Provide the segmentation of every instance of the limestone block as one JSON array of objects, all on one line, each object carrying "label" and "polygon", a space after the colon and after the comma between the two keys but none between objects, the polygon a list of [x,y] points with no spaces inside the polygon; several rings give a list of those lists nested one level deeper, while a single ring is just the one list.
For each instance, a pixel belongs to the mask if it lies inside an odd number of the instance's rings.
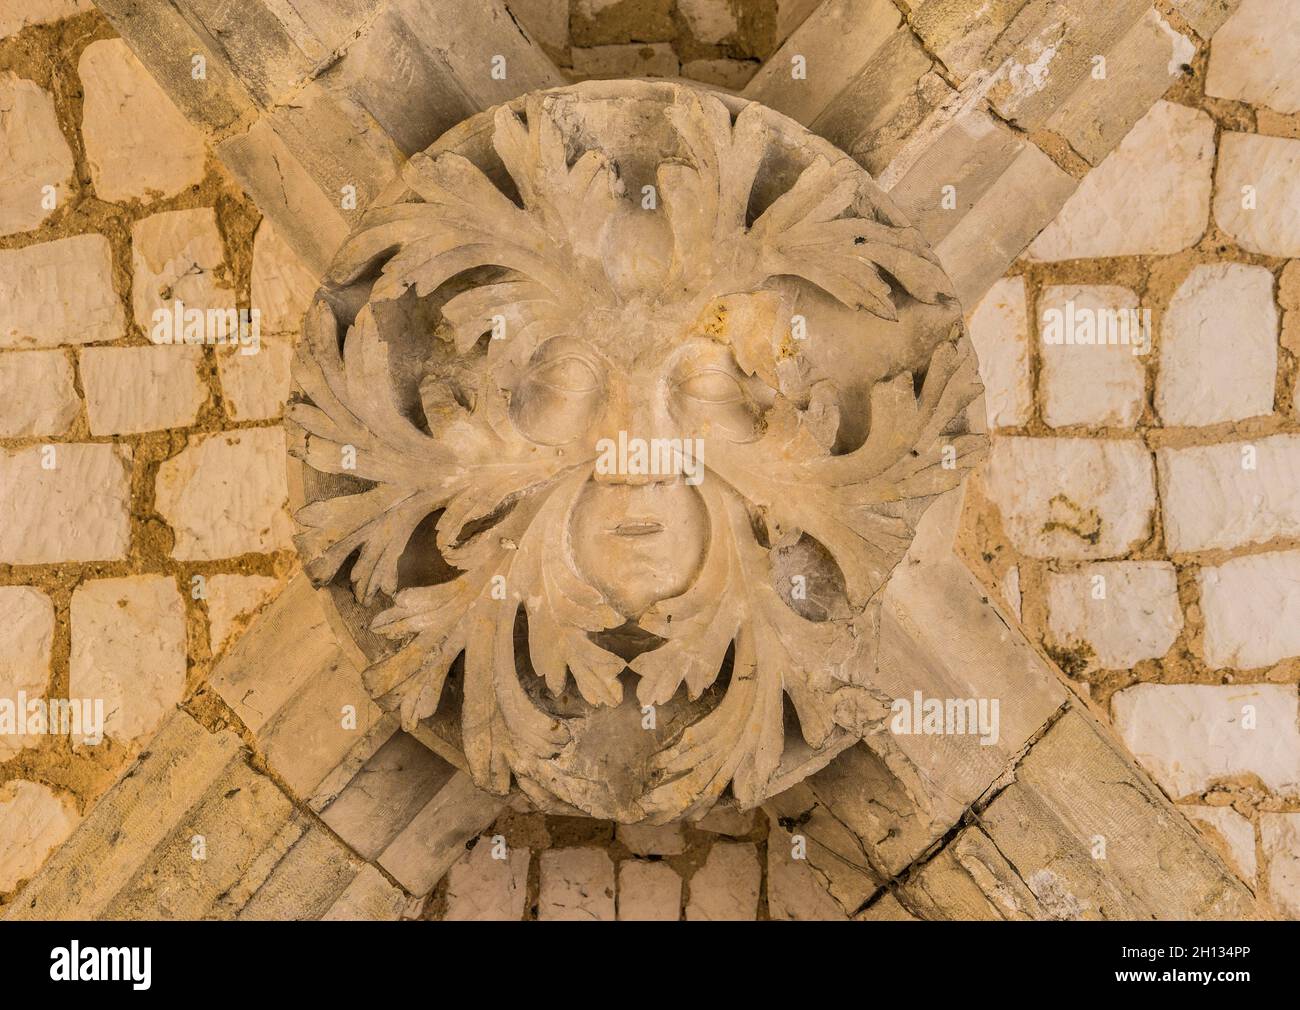
[{"label": "limestone block", "polygon": [[635,824],[619,824],[616,829],[616,834],[619,841],[636,855],[676,855],[684,852],[685,844],[681,825],[678,821],[663,825]]},{"label": "limestone block", "polygon": [[1285,0],[1242,0],[1236,11],[1213,37],[1206,80],[1206,95],[1231,99],[1257,106],[1262,105],[1284,114],[1300,113],[1300,82],[1294,70],[1300,61],[1300,7]]},{"label": "limestone block", "polygon": [[704,863],[690,879],[685,918],[691,921],[749,921],[756,917],[761,878],[761,870],[753,843],[716,842],[712,847]]},{"label": "limestone block", "polygon": [[496,845],[491,836],[486,835],[479,838],[473,849],[451,868],[448,874],[447,908],[443,918],[450,921],[519,921],[523,918],[527,897],[527,882],[531,853],[527,848],[509,848]]},{"label": "limestone block", "polygon": [[27,26],[58,21],[94,9],[91,0],[18,0],[0,14],[0,39],[16,34]]},{"label": "limestone block", "polygon": [[1225,668],[1254,669],[1268,666],[1290,657],[1300,655],[1300,550],[1250,555],[1232,559],[1220,565],[1203,567],[1199,570],[1200,602],[1205,622],[1203,645],[1205,662],[1213,669]]},{"label": "limestone block", "polygon": [[202,348],[195,345],[172,345],[168,346],[87,348],[81,352],[81,372],[91,433],[95,435],[131,434],[192,425],[209,394],[198,373],[203,360]]},{"label": "limestone block", "polygon": [[[8,710],[3,719],[16,718],[24,698],[29,701],[45,697],[50,677],[50,662],[54,630],[54,607],[46,593],[27,586],[7,586],[0,588],[0,706]],[[34,734],[18,734],[16,725],[6,725],[0,733],[0,761],[7,760],[24,747],[39,744],[40,738]]]},{"label": "limestone block", "polygon": [[678,921],[681,915],[682,879],[668,863],[639,860],[626,860],[618,866],[617,918],[622,921]]},{"label": "limestone block", "polygon": [[303,317],[320,284],[319,278],[277,232],[269,219],[264,219],[258,228],[254,239],[251,284],[251,307],[258,312],[262,335],[289,334],[296,338],[301,331]]},{"label": "limestone block", "polygon": [[709,44],[721,44],[736,33],[739,27],[735,12],[726,0],[678,0],[677,9],[684,19],[691,34],[697,41]]},{"label": "limestone block", "polygon": [[98,234],[72,237],[0,252],[0,347],[51,347],[63,344],[80,344],[116,340],[125,334],[125,315],[113,287],[111,250],[107,238]]},{"label": "limestone block", "polygon": [[206,578],[204,593],[209,619],[209,638],[212,655],[217,657],[228,648],[237,634],[247,627],[253,617],[281,586],[281,581],[272,577],[217,574]]},{"label": "limestone block", "polygon": [[540,855],[540,888],[538,904],[538,919],[546,921],[613,921],[615,917],[615,880],[613,863],[605,850],[590,848],[549,849]]},{"label": "limestone block", "polygon": [[47,856],[71,834],[79,819],[69,802],[44,785],[16,778],[0,786],[0,893],[11,890],[17,883],[32,876],[41,866]]},{"label": "limestone block", "polygon": [[1140,418],[1145,400],[1145,370],[1143,354],[1151,348],[1151,335],[1142,327],[1137,294],[1126,288],[1110,285],[1046,286],[1038,298],[1038,330],[1041,348],[1040,392],[1044,422],[1055,428],[1077,425],[1132,427]]},{"label": "limestone block", "polygon": [[[224,247],[213,210],[208,208],[162,212],[139,221],[132,226],[133,271],[132,306],[136,324],[153,339],[155,332],[156,314],[173,315],[178,301],[187,309],[208,311],[235,309],[236,299],[225,262]],[[205,341],[214,342],[220,338],[223,322],[214,315],[205,315],[203,330]]]},{"label": "limestone block", "polygon": [[31,81],[22,79],[11,73],[0,73],[0,236],[33,230],[69,199],[74,168],[72,153],[57,121],[53,96]]},{"label": "limestone block", "polygon": [[1076,571],[1049,574],[1047,585],[1049,628],[1056,643],[1069,649],[1081,642],[1091,651],[1090,664],[1105,669],[1126,669],[1145,659],[1162,658],[1171,648],[1183,626],[1174,566],[1166,562],[1113,562],[1086,566]]},{"label": "limestone block", "polygon": [[1179,807],[1197,826],[1205,830],[1218,849],[1244,882],[1253,885],[1256,874],[1256,845],[1255,830],[1252,823],[1231,807],[1198,805]]},{"label": "limestone block", "polygon": [[366,864],[330,909],[322,917],[322,921],[393,921],[401,918],[407,906],[408,898],[401,890],[390,883],[378,869]]},{"label": "limestone block", "polygon": [[681,67],[681,76],[705,84],[728,89],[734,91],[741,91],[752,77],[760,65],[753,61],[726,59],[700,59],[684,62]]},{"label": "limestone block", "polygon": [[1029,331],[1023,277],[1009,277],[998,281],[975,307],[968,318],[968,328],[979,359],[981,380],[984,386],[987,421],[990,428],[1013,427],[1025,424],[1033,413],[1033,400],[1029,361]]},{"label": "limestone block", "polygon": [[1214,203],[1214,220],[1246,250],[1266,255],[1292,258],[1300,255],[1300,140],[1226,132],[1221,137]]},{"label": "limestone block", "polygon": [[946,919],[984,921],[1024,920],[1072,916],[1053,916],[1042,906],[1028,884],[1019,878],[1015,869],[981,829],[974,827],[964,830],[922,868],[920,872],[903,890],[908,900],[926,919]]},{"label": "limestone block", "polygon": [[1261,841],[1268,869],[1266,878],[1267,894],[1280,913],[1290,919],[1300,919],[1300,813],[1261,813],[1259,817]]},{"label": "limestone block", "polygon": [[0,402],[6,406],[0,418],[0,437],[21,437],[64,434],[75,421],[80,411],[80,403],[74,387],[72,365],[66,353],[59,350],[34,350],[0,354]]},{"label": "limestone block", "polygon": [[767,841],[767,893],[769,917],[774,920],[843,921],[847,919],[844,909],[827,889],[825,882],[804,857],[796,858],[793,836],[778,824],[773,824]]},{"label": "limestone block", "polygon": [[572,49],[573,74],[580,79],[620,78],[625,77],[675,77],[680,69],[678,59],[671,46],[665,43],[637,43],[588,47],[576,47]]}]

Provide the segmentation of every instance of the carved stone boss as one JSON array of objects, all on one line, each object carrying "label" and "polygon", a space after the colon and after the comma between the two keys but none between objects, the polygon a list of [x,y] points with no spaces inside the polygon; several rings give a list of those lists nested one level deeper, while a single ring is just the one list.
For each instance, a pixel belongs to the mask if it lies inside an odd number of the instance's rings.
[{"label": "carved stone boss", "polygon": [[505,795],[514,784],[542,809],[634,821],[699,816],[727,794],[747,808],[796,783],[860,738],[898,766],[886,725],[891,699],[875,687],[880,596],[932,497],[955,486],[985,446],[966,426],[966,407],[980,392],[974,359],[948,279],[922,239],[853,159],[765,106],[675,83],[593,82],[527,96],[469,119],[411,161],[340,250],[307,317],[288,422],[300,471],[299,550],[367,660],[366,686],[380,705],[454,749],[481,788]]}]

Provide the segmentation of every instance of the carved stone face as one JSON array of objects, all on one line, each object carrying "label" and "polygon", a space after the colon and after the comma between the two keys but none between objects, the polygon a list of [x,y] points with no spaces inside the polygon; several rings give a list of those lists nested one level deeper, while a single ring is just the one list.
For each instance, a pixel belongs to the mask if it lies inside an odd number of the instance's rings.
[{"label": "carved stone face", "polygon": [[459,747],[480,786],[503,794],[514,782],[543,808],[634,821],[699,815],[726,793],[750,807],[809,773],[884,722],[890,700],[873,689],[879,597],[930,498],[954,485],[984,444],[964,429],[964,408],[979,393],[974,363],[946,277],[922,241],[857,164],[773,111],[675,84],[595,82],[531,96],[472,119],[416,158],[341,250],[310,315],[295,373],[302,394],[289,413],[307,504],[297,515],[309,574],[335,591],[346,574],[360,605],[339,606],[373,661],[366,683],[379,702]]}]

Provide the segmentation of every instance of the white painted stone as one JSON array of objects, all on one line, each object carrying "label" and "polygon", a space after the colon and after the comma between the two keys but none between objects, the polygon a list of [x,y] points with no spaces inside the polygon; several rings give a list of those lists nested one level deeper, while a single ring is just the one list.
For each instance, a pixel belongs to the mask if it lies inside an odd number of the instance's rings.
[{"label": "white painted stone", "polygon": [[1154,474],[1150,456],[1141,442],[1128,440],[1007,437],[994,440],[984,476],[986,491],[1001,511],[1006,532],[1019,551],[1032,557],[1091,560],[1123,556],[1150,537],[1155,499]]},{"label": "white painted stone", "polygon": [[638,855],[676,855],[684,852],[685,842],[680,821],[663,825],[641,824],[617,824],[616,832],[618,840],[632,852]]},{"label": "white painted stone", "polygon": [[[20,693],[27,701],[42,698],[46,695],[50,674],[50,662],[54,629],[54,611],[52,601],[45,593],[28,586],[0,586],[0,704],[12,705],[15,719],[21,706]],[[40,739],[31,734],[19,734],[16,726],[0,729],[0,761],[7,760],[24,747],[38,743]]]},{"label": "white painted stone", "polygon": [[540,886],[538,904],[538,919],[550,921],[613,921],[615,917],[615,889],[614,866],[608,854],[603,849],[587,848],[567,848],[544,851],[540,856]]},{"label": "white painted stone", "polygon": [[9,73],[0,73],[0,236],[33,230],[65,203],[69,195],[74,168],[72,153],[59,127],[52,96],[33,82]]},{"label": "white painted stone", "polygon": [[261,420],[279,417],[291,391],[291,364],[295,340],[287,335],[275,336],[262,335],[254,353],[245,353],[245,347],[228,346],[216,348],[216,356],[220,382],[229,416],[236,421]]},{"label": "white painted stone", "polygon": [[679,921],[681,914],[682,879],[668,863],[639,860],[627,860],[620,864],[618,874],[617,917],[622,921]]},{"label": "white painted stone", "polygon": [[1197,805],[1180,808],[1194,821],[1209,827],[1212,839],[1219,843],[1230,864],[1244,881],[1253,885],[1256,873],[1256,852],[1254,828],[1250,821],[1230,807]]},{"label": "white painted stone", "polygon": [[1300,813],[1277,813],[1268,812],[1259,814],[1261,843],[1268,869],[1266,879],[1267,895],[1279,912],[1291,919],[1300,919]]},{"label": "white painted stone", "polygon": [[[104,735],[127,744],[152,732],[176,703],[183,699],[186,669],[186,636],[184,606],[173,577],[147,575],[85,581],[73,592],[71,610],[70,698],[103,700]],[[85,738],[74,734],[74,744]]]},{"label": "white painted stone", "polygon": [[737,32],[739,27],[736,17],[726,0],[677,0],[677,10],[684,18],[694,38],[701,42],[712,44],[722,43]]},{"label": "white painted stone", "polygon": [[60,435],[66,432],[78,416],[80,405],[74,386],[72,366],[66,354],[59,350],[32,350],[0,353],[0,402],[4,407],[0,414],[0,437],[15,437]]},{"label": "white painted stone", "polygon": [[198,371],[203,359],[202,347],[194,345],[89,348],[81,352],[81,372],[91,433],[95,435],[128,434],[189,426],[195,422],[198,412],[209,396]]},{"label": "white painted stone", "polygon": [[[1038,300],[1038,327],[1041,358],[1040,387],[1044,421],[1050,426],[1088,425],[1114,427],[1132,427],[1141,415],[1145,391],[1145,369],[1141,352],[1150,348],[1149,334],[1143,336],[1137,316],[1138,296],[1131,290],[1117,286],[1070,285],[1045,287]],[[1063,342],[1049,344],[1047,337]]]},{"label": "white painted stone", "polygon": [[71,805],[45,785],[23,780],[14,780],[0,786],[0,893],[11,890],[20,882],[30,878],[38,871],[50,852],[69,837],[80,819]]},{"label": "white painted stone", "polygon": [[1277,366],[1278,313],[1273,298],[1273,276],[1267,268],[1231,263],[1215,263],[1195,267],[1177,290],[1164,317],[1155,404],[1165,425],[1206,425],[1272,413]]},{"label": "white painted stone", "polygon": [[1225,132],[1221,137],[1219,163],[1215,189],[1214,216],[1218,225],[1248,251],[1287,258],[1300,257],[1300,140],[1249,134]]},{"label": "white painted stone", "polygon": [[[132,229],[134,276],[132,294],[134,318],[143,331],[155,341],[155,311],[162,310],[173,314],[175,301],[180,301],[186,309],[235,309],[236,300],[224,261],[224,250],[213,209],[208,208],[159,213],[137,222]],[[219,330],[205,320],[204,337],[215,341]]]},{"label": "white painted stone", "polygon": [[225,432],[194,439],[184,451],[160,465],[156,487],[156,508],[176,533],[173,556],[187,561],[232,557],[245,553],[264,553],[290,547],[291,524],[286,509],[287,497],[284,432],[278,428],[256,428]]},{"label": "white painted stone", "polygon": [[1050,631],[1057,644],[1068,647],[1080,641],[1090,647],[1095,656],[1095,666],[1105,669],[1126,669],[1145,659],[1164,657],[1183,628],[1175,568],[1169,562],[1137,561],[1094,564],[1075,571],[1047,574],[1047,593]]},{"label": "white painted stone", "polygon": [[1237,100],[1253,105],[1262,105],[1284,114],[1300,113],[1300,76],[1295,72],[1300,63],[1300,5],[1291,0],[1243,0],[1236,11],[1213,37],[1205,87],[1208,96]]},{"label": "white painted stone", "polygon": [[1013,427],[1025,424],[1032,416],[1033,402],[1029,360],[1029,331],[1023,277],[1007,277],[997,281],[969,316],[968,326],[978,359],[980,376],[983,383],[987,422],[990,428]]},{"label": "white painted stone", "polygon": [[1300,707],[1295,684],[1192,685],[1139,684],[1116,693],[1112,700],[1113,724],[1131,753],[1174,799],[1203,793],[1218,780],[1241,776],[1257,776],[1267,788],[1283,796],[1300,794]]},{"label": "white painted stone", "polygon": [[251,282],[251,307],[259,313],[261,334],[292,334],[296,337],[301,331],[303,317],[319,286],[319,280],[274,230],[268,220],[263,219],[257,230],[254,242]]},{"label": "white painted stone", "polygon": [[689,885],[689,898],[686,909],[686,919],[692,921],[748,921],[756,918],[761,876],[761,871],[754,844],[717,842],[713,845],[704,863],[691,878]]},{"label": "white painted stone", "polygon": [[1039,236],[1027,251],[1031,259],[1052,261],[1111,256],[1172,253],[1194,245],[1206,228],[1214,153],[1214,123],[1205,112],[1159,100],[1112,153],[1084,179],[1053,222]]},{"label": "white painted stone", "polygon": [[6,518],[0,525],[0,564],[33,564],[114,560],[126,557],[130,539],[130,448],[125,446],[71,443],[27,448],[15,451],[0,451],[0,514]]},{"label": "white painted stone", "polygon": [[[527,881],[531,852],[526,848],[508,848],[496,850],[490,834],[479,838],[472,850],[452,867],[448,876],[447,907],[444,919],[451,921],[520,921],[523,917],[527,896]],[[494,858],[494,851],[502,851],[505,858]]]},{"label": "white painted stone", "polygon": [[1232,559],[1221,565],[1203,568],[1199,571],[1201,606],[1205,621],[1204,646],[1205,661],[1213,670],[1228,667],[1248,669],[1270,666],[1284,659],[1300,655],[1300,550],[1250,555]]},{"label": "white painted stone", "polygon": [[1276,435],[1256,440],[1175,449],[1163,448],[1156,452],[1167,549],[1175,553],[1230,548],[1282,538],[1300,537],[1300,435]]},{"label": "white painted stone", "polygon": [[112,256],[108,239],[94,233],[0,252],[0,347],[51,347],[63,344],[80,344],[116,340],[125,334],[125,314],[112,284]]},{"label": "white painted stone", "polygon": [[8,0],[0,12],[0,39],[16,34],[27,26],[53,22],[94,9],[92,0]]},{"label": "white painted stone", "polygon": [[204,592],[209,618],[209,639],[212,653],[215,658],[229,647],[240,632],[247,628],[252,618],[267,601],[271,599],[282,584],[280,580],[270,577],[217,574],[206,578]]},{"label": "white painted stone", "polygon": [[180,112],[122,39],[107,39],[94,42],[83,51],[78,67],[85,94],[81,133],[96,195],[105,201],[115,202],[171,196],[202,181],[206,154],[203,136]]}]

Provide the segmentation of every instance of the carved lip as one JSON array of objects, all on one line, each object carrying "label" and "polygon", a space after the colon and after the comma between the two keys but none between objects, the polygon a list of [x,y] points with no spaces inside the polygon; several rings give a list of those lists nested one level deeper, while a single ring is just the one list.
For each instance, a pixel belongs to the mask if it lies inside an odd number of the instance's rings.
[{"label": "carved lip", "polygon": [[636,537],[653,535],[661,532],[665,529],[663,523],[649,519],[631,519],[623,522],[614,527],[611,531],[614,535],[628,537]]}]

